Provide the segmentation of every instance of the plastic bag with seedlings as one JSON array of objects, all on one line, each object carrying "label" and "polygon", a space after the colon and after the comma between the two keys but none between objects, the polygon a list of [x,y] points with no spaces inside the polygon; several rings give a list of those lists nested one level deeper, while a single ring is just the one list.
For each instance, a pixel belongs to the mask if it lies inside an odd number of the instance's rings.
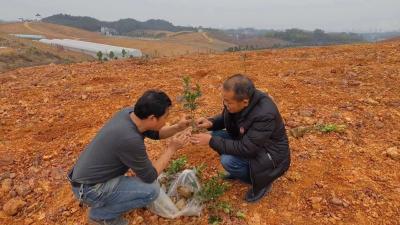
[{"label": "plastic bag with seedlings", "polygon": [[165,174],[161,174],[157,179],[161,186],[160,193],[157,199],[151,203],[148,207],[149,210],[158,215],[167,218],[173,219],[182,216],[200,216],[202,205],[200,201],[195,197],[196,193],[200,190],[200,184],[194,170],[187,169],[172,176],[169,176]]}]

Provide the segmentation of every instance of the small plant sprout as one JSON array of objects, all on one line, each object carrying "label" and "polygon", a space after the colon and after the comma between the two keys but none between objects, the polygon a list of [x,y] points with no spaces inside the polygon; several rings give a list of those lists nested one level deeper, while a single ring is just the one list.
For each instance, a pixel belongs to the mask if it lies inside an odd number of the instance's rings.
[{"label": "small plant sprout", "polygon": [[195,85],[195,88],[193,88],[191,82],[191,78],[189,77],[184,77],[183,80],[183,87],[184,89],[182,97],[183,107],[188,110],[189,110],[191,119],[192,119],[192,124],[193,132],[197,132],[197,129],[194,118],[195,118],[195,111],[198,107],[198,99],[202,94],[200,89],[200,85],[198,84]]},{"label": "small plant sprout", "polygon": [[220,180],[222,179],[218,176],[214,176],[208,180],[203,184],[202,188],[197,194],[197,196],[201,202],[205,202],[214,201],[224,194],[228,189],[229,185],[224,182]]},{"label": "small plant sprout", "polygon": [[341,133],[345,131],[346,127],[345,125],[328,124],[324,124],[320,125],[317,125],[317,129],[320,131],[324,133],[328,133],[333,132]]},{"label": "small plant sprout", "polygon": [[172,162],[167,169],[166,172],[169,175],[173,175],[183,170],[184,169],[187,162],[187,157],[185,156],[183,156],[177,159],[172,161]]},{"label": "small plant sprout", "polygon": [[231,204],[228,202],[222,201],[218,203],[217,202],[216,206],[218,210],[222,210],[223,212],[227,214],[231,214],[233,212],[233,208]]},{"label": "small plant sprout", "polygon": [[203,162],[201,165],[200,163],[200,165],[193,168],[193,171],[194,169],[196,175],[200,180],[202,179],[203,171],[205,170],[206,166]]},{"label": "small plant sprout", "polygon": [[215,215],[213,215],[208,218],[208,223],[212,225],[216,225],[221,224],[219,223],[223,221],[222,220],[219,216]]},{"label": "small plant sprout", "polygon": [[246,217],[244,213],[240,211],[237,211],[236,216],[237,218],[241,219],[245,219],[245,217]]}]

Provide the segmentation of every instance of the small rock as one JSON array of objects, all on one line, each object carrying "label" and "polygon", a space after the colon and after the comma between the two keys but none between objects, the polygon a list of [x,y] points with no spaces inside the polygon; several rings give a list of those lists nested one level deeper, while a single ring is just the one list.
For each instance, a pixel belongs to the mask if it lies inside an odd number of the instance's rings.
[{"label": "small rock", "polygon": [[387,156],[394,160],[400,160],[400,153],[397,147],[392,147],[390,148],[389,148],[384,152],[386,156]]},{"label": "small rock", "polygon": [[71,211],[69,212],[74,213],[78,211],[78,209],[74,207],[69,210]]},{"label": "small rock", "polygon": [[304,135],[309,129],[308,127],[300,126],[301,127],[297,127],[289,130],[289,132],[292,136],[296,138],[303,137]]},{"label": "small rock", "polygon": [[321,197],[310,197],[308,200],[313,204],[321,202],[323,198]]},{"label": "small rock", "polygon": [[26,218],[24,222],[24,225],[31,225],[34,221],[34,220],[30,218]]},{"label": "small rock", "polygon": [[9,195],[14,198],[15,197],[17,196],[17,193],[13,190],[9,192]]},{"label": "small rock", "polygon": [[45,155],[43,156],[43,160],[47,161],[48,160],[49,160],[54,156],[50,154],[51,155]]},{"label": "small rock", "polygon": [[356,87],[361,85],[362,83],[362,82],[354,80],[349,80],[346,82],[347,86],[352,87]]},{"label": "small rock", "polygon": [[3,192],[9,192],[11,190],[12,186],[12,180],[8,178],[6,179],[4,179],[2,183],[1,188]]},{"label": "small rock", "polygon": [[28,110],[28,115],[30,115],[31,116],[36,114],[37,113],[32,110],[30,110],[29,112]]},{"label": "small rock", "polygon": [[4,204],[3,209],[3,210],[7,215],[12,216],[16,215],[20,210],[21,209],[26,205],[26,202],[18,198],[13,198]]},{"label": "small rock", "polygon": [[135,219],[135,221],[137,224],[141,224],[144,220],[145,219],[141,216],[137,216]]},{"label": "small rock", "polygon": [[323,188],[326,186],[324,184],[320,182],[316,182],[315,185],[319,188]]},{"label": "small rock", "polygon": [[333,197],[330,202],[335,205],[342,206],[343,206],[343,201],[340,199],[336,197]]},{"label": "small rock", "polygon": [[83,100],[87,99],[88,96],[86,95],[82,95],[81,98]]},{"label": "small rock", "polygon": [[42,219],[46,218],[46,213],[44,212],[40,212],[37,216],[37,220],[44,220]]},{"label": "small rock", "polygon": [[375,121],[375,126],[379,129],[380,129],[384,128],[385,124],[383,122],[379,121]]},{"label": "small rock", "polygon": [[10,173],[10,178],[13,179],[16,177],[16,173]]},{"label": "small rock", "polygon": [[68,211],[64,211],[62,214],[62,216],[67,217],[71,215],[72,214]]},{"label": "small rock", "polygon": [[288,180],[294,182],[299,181],[301,178],[300,174],[295,172],[292,172],[288,174],[287,177]]},{"label": "small rock", "polygon": [[310,117],[314,116],[315,110],[313,109],[303,109],[305,110],[300,110],[299,113],[300,116],[305,117]]},{"label": "small rock", "polygon": [[10,178],[10,172],[8,171],[5,172],[0,175],[0,180],[1,180],[5,179]]},{"label": "small rock", "polygon": [[378,105],[379,103],[379,102],[371,98],[368,98],[363,101],[366,103],[372,105]]},{"label": "small rock", "polygon": [[305,117],[301,120],[305,123],[304,124],[308,125],[312,125],[316,123],[316,122],[313,118],[309,117]]},{"label": "small rock", "polygon": [[15,189],[19,196],[24,197],[30,193],[31,193],[32,190],[31,190],[29,186],[23,185],[19,185],[21,186],[17,186]]},{"label": "small rock", "polygon": [[9,155],[2,154],[0,157],[0,166],[5,166],[9,165],[13,163],[14,159]]}]

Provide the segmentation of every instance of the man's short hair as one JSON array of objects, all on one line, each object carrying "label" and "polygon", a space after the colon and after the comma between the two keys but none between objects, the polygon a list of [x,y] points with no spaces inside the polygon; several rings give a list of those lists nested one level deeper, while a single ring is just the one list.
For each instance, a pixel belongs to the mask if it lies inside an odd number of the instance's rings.
[{"label": "man's short hair", "polygon": [[145,119],[152,115],[153,115],[157,118],[161,117],[162,116],[166,113],[166,111],[172,104],[171,100],[165,92],[156,90],[148,90],[138,99],[135,105],[134,110],[135,115],[141,119]]},{"label": "man's short hair", "polygon": [[255,87],[253,82],[246,76],[241,74],[236,74],[231,76],[223,83],[223,87],[225,91],[233,91],[236,100],[241,101],[245,99],[251,99],[255,91]]}]

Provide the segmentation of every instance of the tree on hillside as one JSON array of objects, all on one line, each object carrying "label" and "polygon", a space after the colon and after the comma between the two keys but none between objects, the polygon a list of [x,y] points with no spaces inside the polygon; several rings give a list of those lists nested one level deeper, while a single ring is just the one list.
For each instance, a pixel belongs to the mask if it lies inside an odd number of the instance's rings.
[{"label": "tree on hillside", "polygon": [[99,61],[102,61],[103,57],[103,53],[100,51],[99,52],[98,51],[96,55],[97,55]]},{"label": "tree on hillside", "polygon": [[114,59],[115,57],[115,55],[113,51],[110,51],[109,53],[109,57],[110,59]]},{"label": "tree on hillside", "polygon": [[122,57],[125,58],[125,57],[127,53],[128,52],[124,49],[122,49]]}]

